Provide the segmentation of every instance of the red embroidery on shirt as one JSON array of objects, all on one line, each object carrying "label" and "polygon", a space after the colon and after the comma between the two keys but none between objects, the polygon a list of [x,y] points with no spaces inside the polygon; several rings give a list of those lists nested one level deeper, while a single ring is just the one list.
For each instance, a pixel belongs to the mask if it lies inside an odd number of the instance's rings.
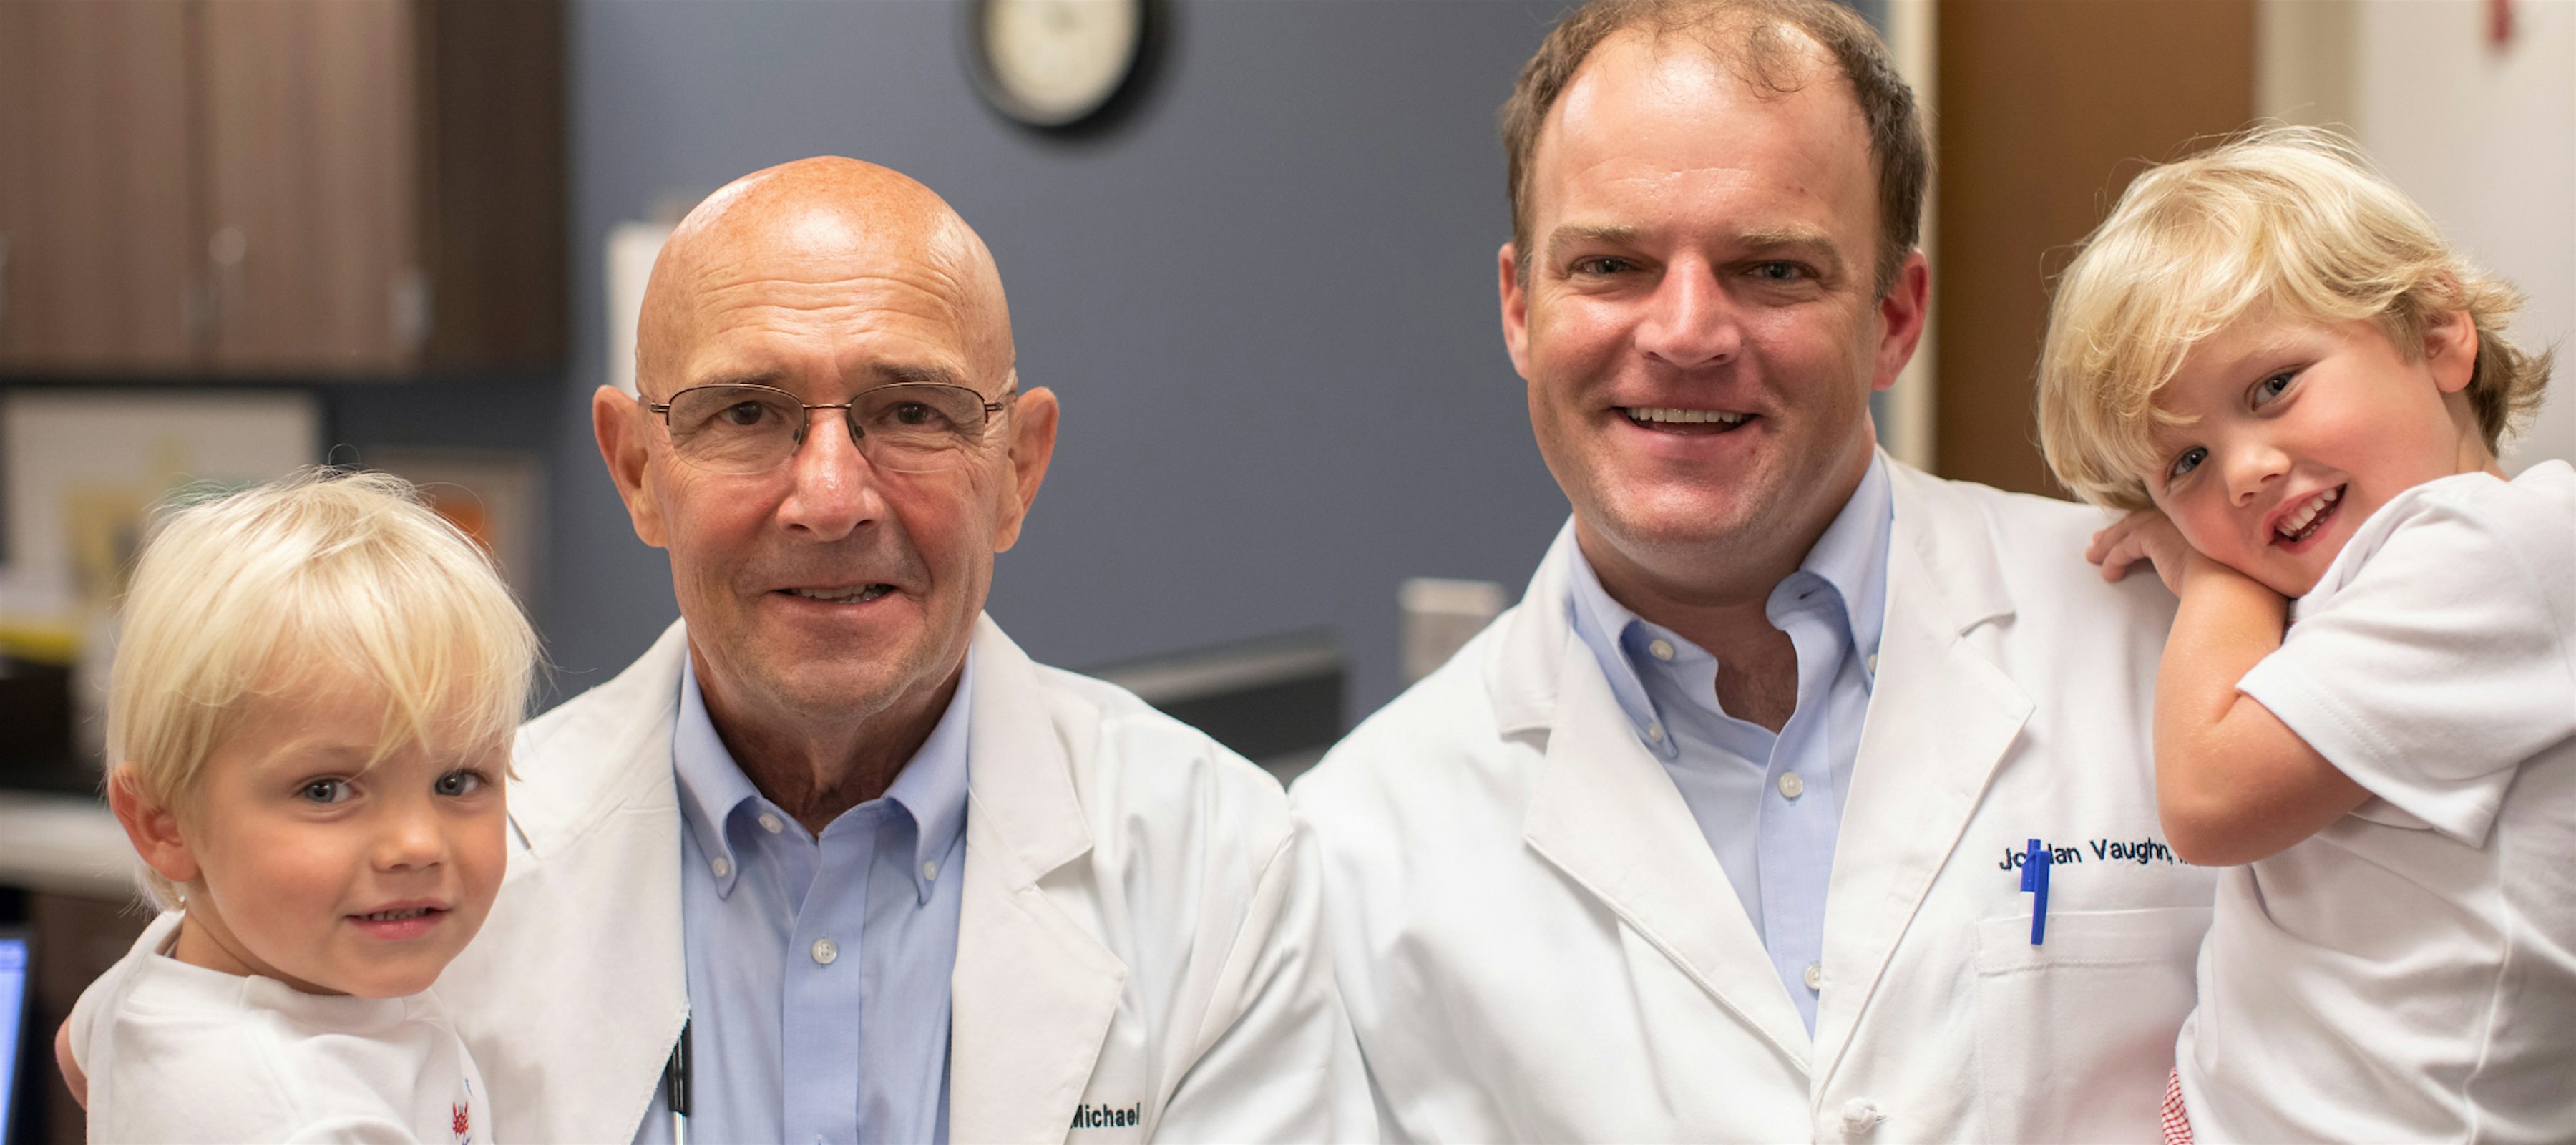
[{"label": "red embroidery on shirt", "polygon": [[452,1124],[454,1134],[463,1137],[469,1133],[469,1113],[466,1106],[452,1104],[453,1120]]}]

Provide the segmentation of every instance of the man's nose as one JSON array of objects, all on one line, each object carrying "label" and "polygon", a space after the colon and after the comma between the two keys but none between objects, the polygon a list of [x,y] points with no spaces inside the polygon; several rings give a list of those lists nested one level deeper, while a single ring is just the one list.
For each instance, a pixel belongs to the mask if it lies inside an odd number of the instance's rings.
[{"label": "man's nose", "polygon": [[1730,361],[1741,348],[1742,332],[1730,300],[1711,267],[1684,261],[1671,265],[1657,283],[1636,333],[1639,351],[1677,366],[1690,367],[1719,364]]},{"label": "man's nose", "polygon": [[880,473],[866,458],[850,431],[844,410],[811,410],[807,434],[787,463],[791,487],[777,514],[781,525],[821,540],[836,540],[885,511],[879,488]]}]

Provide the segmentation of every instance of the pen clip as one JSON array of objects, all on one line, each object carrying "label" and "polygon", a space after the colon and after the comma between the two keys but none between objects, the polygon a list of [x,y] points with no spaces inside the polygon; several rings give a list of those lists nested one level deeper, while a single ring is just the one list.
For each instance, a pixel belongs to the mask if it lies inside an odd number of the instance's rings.
[{"label": "pen clip", "polygon": [[670,1112],[677,1118],[686,1118],[690,1112],[690,1023],[684,1019],[683,1028],[666,1064],[664,1084]]},{"label": "pen clip", "polygon": [[2029,840],[2022,872],[2021,890],[2034,894],[2031,942],[2034,946],[2043,944],[2047,909],[2049,870],[2053,863],[2052,852],[2037,838]]}]

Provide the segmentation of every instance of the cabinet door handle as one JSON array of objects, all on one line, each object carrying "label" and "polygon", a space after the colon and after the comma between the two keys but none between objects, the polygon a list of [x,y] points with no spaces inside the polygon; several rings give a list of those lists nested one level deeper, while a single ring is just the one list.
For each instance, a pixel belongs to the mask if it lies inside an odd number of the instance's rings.
[{"label": "cabinet door handle", "polygon": [[242,305],[242,266],[247,254],[247,236],[239,227],[227,226],[215,231],[208,240],[208,256],[215,272],[212,295],[213,327],[219,332],[232,329]]}]

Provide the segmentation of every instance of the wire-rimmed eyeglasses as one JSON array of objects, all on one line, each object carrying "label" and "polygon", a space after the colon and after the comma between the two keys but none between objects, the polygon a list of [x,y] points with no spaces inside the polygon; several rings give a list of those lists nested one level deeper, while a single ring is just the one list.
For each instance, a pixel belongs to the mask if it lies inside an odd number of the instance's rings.
[{"label": "wire-rimmed eyeglasses", "polygon": [[1017,396],[1015,390],[994,401],[965,386],[911,381],[863,389],[844,403],[809,404],[793,393],[764,385],[733,383],[698,386],[678,391],[666,403],[644,403],[647,410],[664,417],[675,454],[688,465],[717,474],[747,476],[770,472],[788,461],[803,443],[812,410],[841,410],[854,445],[876,468],[905,473],[933,472],[955,467],[975,454],[994,418]]}]

